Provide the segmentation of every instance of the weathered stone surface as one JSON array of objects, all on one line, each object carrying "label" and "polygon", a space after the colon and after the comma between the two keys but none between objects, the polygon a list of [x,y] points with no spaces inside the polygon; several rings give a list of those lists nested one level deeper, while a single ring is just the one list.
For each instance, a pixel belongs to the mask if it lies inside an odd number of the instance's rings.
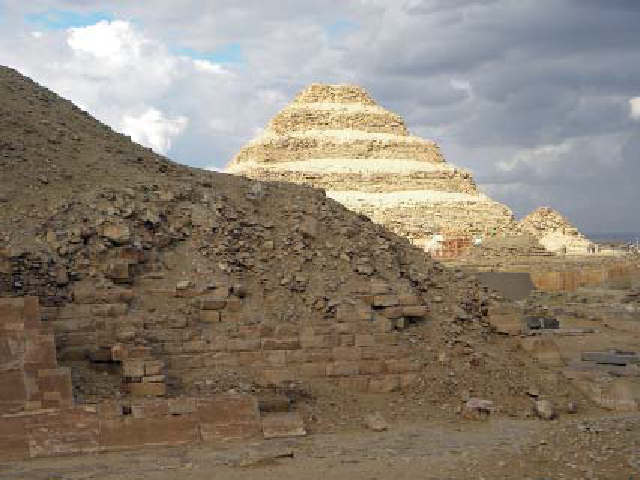
[{"label": "weathered stone surface", "polygon": [[385,419],[383,415],[379,412],[375,412],[364,416],[363,421],[363,425],[367,428],[376,432],[380,432],[388,430],[388,424]]},{"label": "weathered stone surface", "polygon": [[471,398],[463,405],[462,412],[462,417],[471,420],[486,420],[494,409],[494,405],[492,401],[478,398]]},{"label": "weathered stone surface", "polygon": [[546,399],[542,399],[534,401],[534,412],[536,416],[542,419],[546,420],[550,420],[554,419],[557,415],[556,409],[551,401]]},{"label": "weathered stone surface", "polygon": [[288,412],[286,413],[272,413],[265,415],[262,419],[262,428],[264,437],[268,439],[271,438],[280,438],[306,436],[306,431],[304,422],[300,414],[296,412]]}]

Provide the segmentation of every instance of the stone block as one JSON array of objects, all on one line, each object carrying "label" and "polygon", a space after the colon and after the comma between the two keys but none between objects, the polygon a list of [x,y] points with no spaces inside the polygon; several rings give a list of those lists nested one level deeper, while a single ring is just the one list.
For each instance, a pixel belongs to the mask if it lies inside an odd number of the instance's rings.
[{"label": "stone block", "polygon": [[248,351],[259,350],[261,347],[261,339],[228,339],[227,342],[227,349],[230,351]]},{"label": "stone block", "polygon": [[390,291],[390,287],[388,283],[376,281],[377,282],[372,282],[370,285],[369,293],[372,295],[383,295]]},{"label": "stone block", "polygon": [[196,399],[192,397],[177,397],[168,399],[168,404],[169,414],[174,415],[184,415],[188,414],[195,413],[197,409]]},{"label": "stone block", "polygon": [[488,319],[489,322],[495,330],[498,333],[506,335],[520,335],[524,333],[525,329],[522,321],[519,315],[508,314],[492,314]]},{"label": "stone block", "polygon": [[356,376],[342,377],[337,377],[337,384],[338,388],[343,389],[348,391],[359,392],[363,393],[368,392],[369,388],[369,377],[360,375],[354,375]]},{"label": "stone block", "polygon": [[291,400],[287,395],[275,394],[265,394],[259,396],[258,401],[259,411],[262,413],[280,413],[289,412],[291,408]]},{"label": "stone block", "polygon": [[219,395],[212,398],[198,400],[197,417],[200,423],[200,429],[203,441],[208,442],[236,440],[250,438],[260,434],[260,418],[257,397],[250,395]]},{"label": "stone block", "polygon": [[[285,364],[298,364],[305,363],[309,361],[309,357],[308,350],[300,349],[298,350],[287,350],[282,352],[285,352]],[[263,352],[268,355],[271,352],[279,352],[281,351],[271,351],[267,350]],[[275,358],[279,361],[279,356]]]},{"label": "stone block", "polygon": [[131,413],[134,418],[159,418],[167,416],[169,413],[169,403],[167,399],[149,399],[147,400],[134,402],[131,406]]},{"label": "stone block", "polygon": [[407,359],[390,359],[385,361],[385,371],[392,374],[401,373],[417,372],[421,370],[421,363]]},{"label": "stone block", "polygon": [[372,377],[369,382],[369,391],[372,393],[388,393],[398,391],[400,387],[400,379],[398,375],[384,375],[380,376]]},{"label": "stone block", "polygon": [[[276,350],[263,351],[263,355],[264,363],[269,366],[283,366],[288,362],[292,362],[297,363],[297,360],[292,359],[290,355],[295,354],[302,354],[306,357],[303,351],[298,350],[296,351]],[[301,362],[306,360],[300,359]]]},{"label": "stone block", "polygon": [[359,347],[333,347],[333,358],[337,361],[356,361],[362,359],[361,348]]},{"label": "stone block", "polygon": [[359,368],[359,363],[355,361],[335,361],[337,362],[327,363],[327,375],[332,377],[345,376],[357,375],[360,373]]},{"label": "stone block", "polygon": [[87,453],[94,453],[102,450],[99,439],[99,417],[95,409],[84,407],[74,407],[69,409],[41,411],[25,417],[26,430],[29,443],[29,454],[31,458],[50,457],[72,454]]},{"label": "stone block", "polygon": [[[39,391],[43,394],[49,393],[50,395],[45,395],[46,401],[43,401],[43,407],[47,408],[69,406],[73,403],[73,392],[71,378],[71,373],[69,368],[57,368],[55,369],[42,369],[37,371],[37,376],[36,381]],[[55,392],[55,395],[50,394]]]},{"label": "stone block", "polygon": [[381,312],[384,318],[391,319],[398,319],[402,317],[403,317],[403,313],[404,307],[398,306],[394,306],[396,307],[387,307]]},{"label": "stone block", "polygon": [[540,317],[528,317],[526,320],[527,327],[532,330],[551,329],[559,329],[560,325],[558,320],[550,318]]},{"label": "stone block", "polygon": [[388,333],[382,333],[374,334],[374,340],[376,346],[386,346],[397,345],[399,340],[399,334],[393,331]]},{"label": "stone block", "polygon": [[201,322],[210,323],[216,323],[221,321],[221,314],[219,311],[213,310],[204,310],[200,312],[199,317]]},{"label": "stone block", "polygon": [[541,364],[547,366],[564,366],[564,361],[560,352],[560,350],[556,343],[553,339],[545,337],[539,337],[532,343],[531,352],[532,356]]},{"label": "stone block", "polygon": [[237,313],[238,312],[242,309],[243,303],[241,299],[237,298],[228,298],[226,307],[229,312]]},{"label": "stone block", "polygon": [[409,306],[402,306],[402,315],[406,317],[411,317],[422,318],[428,316],[429,312],[429,307],[425,305],[413,305]]},{"label": "stone block", "polygon": [[261,345],[262,349],[267,350],[292,350],[301,348],[301,340],[297,337],[292,337],[288,338],[263,338],[261,341]]},{"label": "stone block", "polygon": [[374,334],[356,334],[355,337],[355,346],[358,347],[373,347],[375,344],[375,339],[373,335]]},{"label": "stone block", "polygon": [[422,302],[421,298],[416,295],[399,295],[398,297],[398,301],[401,306],[419,306]]},{"label": "stone block", "polygon": [[355,344],[355,336],[352,334],[340,334],[338,337],[338,346],[341,347],[353,347]]},{"label": "stone block", "polygon": [[159,375],[163,373],[164,367],[164,362],[160,360],[145,360],[144,363],[144,373],[146,376]]},{"label": "stone block", "polygon": [[244,313],[240,312],[233,312],[229,310],[222,310],[220,313],[220,322],[237,323],[243,322],[247,319]]},{"label": "stone block", "polygon": [[302,349],[310,349],[329,348],[337,345],[337,339],[329,335],[315,335],[311,336],[300,336],[300,342]]},{"label": "stone block", "polygon": [[12,417],[0,416],[0,461],[22,460],[30,457],[29,444],[26,429],[26,419],[22,416]]},{"label": "stone block", "polygon": [[317,362],[315,363],[305,363],[300,366],[300,376],[312,378],[317,377],[323,377],[327,376],[327,362]]},{"label": "stone block", "polygon": [[398,306],[399,302],[398,301],[398,296],[396,295],[384,294],[386,295],[375,295],[373,305],[376,307],[391,307]]},{"label": "stone block", "polygon": [[414,385],[419,381],[420,377],[420,373],[403,373],[399,375],[400,387],[402,389],[408,388]]},{"label": "stone block", "polygon": [[632,352],[624,353],[619,353],[615,351],[598,351],[594,352],[582,352],[581,357],[582,361],[587,361],[599,364],[624,366],[628,364],[640,364],[640,356]]},{"label": "stone block", "polygon": [[266,415],[262,418],[262,428],[263,434],[265,439],[276,438],[298,437],[307,435],[303,419],[299,413],[295,412],[289,412],[287,413],[273,413]]},{"label": "stone block", "polygon": [[361,374],[366,375],[373,375],[382,374],[384,371],[385,364],[383,361],[369,360],[364,360],[359,362],[359,370]]},{"label": "stone block", "polygon": [[168,365],[171,370],[185,370],[192,369],[201,368],[205,366],[205,361],[206,357],[199,355],[174,355],[169,357],[169,365]]},{"label": "stone block", "polygon": [[202,310],[220,310],[225,308],[227,304],[227,299],[216,295],[207,295],[203,296],[197,297],[196,302],[197,306]]},{"label": "stone block", "polygon": [[127,388],[132,396],[137,397],[153,397],[162,396],[166,394],[166,385],[163,383],[127,383]]},{"label": "stone block", "polygon": [[306,350],[307,360],[309,362],[327,362],[333,360],[333,354],[332,349],[326,348],[322,348],[318,349],[314,349]]},{"label": "stone block", "polygon": [[296,380],[298,376],[296,369],[290,368],[283,368],[279,369],[263,369],[258,371],[256,377],[257,383],[262,386],[276,386],[284,384],[282,383],[292,382]]},{"label": "stone block", "polygon": [[265,364],[265,352],[261,351],[244,351],[238,352],[236,354],[238,361],[239,366],[246,367],[261,365]]},{"label": "stone block", "polygon": [[106,450],[115,450],[139,448],[146,446],[166,446],[193,445],[199,443],[200,439],[198,423],[190,414],[180,416],[170,416],[162,418],[139,418],[125,417],[100,419],[100,444]]},{"label": "stone block", "polygon": [[0,371],[15,370],[21,369],[25,361],[26,348],[25,331],[2,332],[0,339]]},{"label": "stone block", "polygon": [[128,377],[141,377],[145,375],[145,360],[141,359],[130,359],[122,362],[122,372],[123,376]]}]

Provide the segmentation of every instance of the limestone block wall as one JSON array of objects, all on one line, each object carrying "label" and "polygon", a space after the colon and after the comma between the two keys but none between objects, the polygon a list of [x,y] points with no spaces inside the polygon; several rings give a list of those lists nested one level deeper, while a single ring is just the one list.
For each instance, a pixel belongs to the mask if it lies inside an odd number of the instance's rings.
[{"label": "limestone block wall", "polygon": [[69,370],[57,366],[53,334],[42,327],[38,298],[33,297],[0,298],[0,398],[0,461],[109,451],[154,446],[194,445],[201,443],[213,443],[252,438],[263,434],[263,420],[259,411],[257,396],[242,394],[222,394],[204,397],[153,398],[147,393],[144,398],[114,398],[90,405],[77,405],[73,402]]}]

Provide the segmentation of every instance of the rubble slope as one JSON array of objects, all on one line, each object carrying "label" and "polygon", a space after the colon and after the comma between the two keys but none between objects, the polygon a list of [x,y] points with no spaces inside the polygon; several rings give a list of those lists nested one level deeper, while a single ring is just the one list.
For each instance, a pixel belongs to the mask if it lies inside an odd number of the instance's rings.
[{"label": "rubble slope", "polygon": [[[538,372],[509,341],[495,336],[485,316],[491,299],[474,278],[444,268],[404,239],[326,197],[323,191],[288,183],[266,183],[177,165],[104,126],[77,107],[11,69],[0,68],[0,226],[0,296],[37,295],[45,306],[44,319],[55,331],[59,357],[73,366],[76,398],[96,401],[131,392],[115,381],[103,381],[74,362],[120,362],[124,352],[142,352],[161,366],[154,375],[123,373],[128,381],[166,381],[167,393],[249,390],[317,374],[316,367],[336,385],[390,392],[406,387],[418,388],[420,397],[439,403],[481,395],[496,400],[504,411],[522,410],[528,399],[524,393],[536,380]],[[553,395],[567,395],[563,386],[554,388]],[[114,379],[106,369],[104,379]]]}]

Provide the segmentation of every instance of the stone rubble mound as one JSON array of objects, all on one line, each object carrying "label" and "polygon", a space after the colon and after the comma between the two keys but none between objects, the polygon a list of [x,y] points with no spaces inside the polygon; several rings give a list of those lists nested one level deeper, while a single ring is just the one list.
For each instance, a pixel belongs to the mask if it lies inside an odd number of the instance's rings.
[{"label": "stone rubble mound", "polygon": [[245,146],[228,165],[227,172],[261,180],[293,182],[325,189],[328,197],[408,238],[416,245],[425,246],[432,237],[446,229],[470,235],[515,234],[517,226],[509,209],[479,192],[470,172],[446,163],[436,142],[410,135],[402,118],[378,105],[360,86],[313,84],[297,95],[293,102],[274,117],[262,134]]},{"label": "stone rubble mound", "polygon": [[[331,199],[323,191],[289,183],[267,183],[178,165],[112,131],[67,101],[4,66],[0,70],[0,232],[0,298],[0,325],[12,332],[32,318],[16,310],[14,302],[22,298],[35,308],[33,333],[27,326],[18,338],[26,351],[42,343],[51,355],[54,340],[57,359],[28,361],[10,338],[0,337],[0,381],[9,386],[0,397],[0,427],[6,415],[17,415],[30,426],[53,401],[87,406],[69,416],[60,410],[32,433],[45,443],[60,416],[73,423],[75,436],[79,419],[101,415],[99,431],[114,436],[95,441],[96,448],[121,443],[135,427],[145,434],[131,439],[133,445],[148,444],[158,420],[170,445],[175,425],[191,425],[180,442],[191,442],[194,427],[199,439],[225,437],[224,430],[207,430],[220,411],[209,411],[208,395],[286,393],[316,424],[350,415],[362,419],[358,401],[343,401],[348,394],[396,394],[408,401],[452,409],[470,395],[495,400],[497,411],[517,413],[529,402],[522,393],[540,374],[505,338],[497,337],[487,317],[495,298],[483,289],[475,278],[443,267],[401,237]],[[60,373],[62,385],[12,388],[12,379],[37,378]],[[241,429],[243,419],[234,417],[233,407],[225,407],[224,421]],[[55,451],[40,446],[32,456],[54,455]],[[419,151],[436,153],[432,146],[417,141]],[[66,393],[70,374],[73,398]],[[252,412],[251,433],[257,426]]]}]

